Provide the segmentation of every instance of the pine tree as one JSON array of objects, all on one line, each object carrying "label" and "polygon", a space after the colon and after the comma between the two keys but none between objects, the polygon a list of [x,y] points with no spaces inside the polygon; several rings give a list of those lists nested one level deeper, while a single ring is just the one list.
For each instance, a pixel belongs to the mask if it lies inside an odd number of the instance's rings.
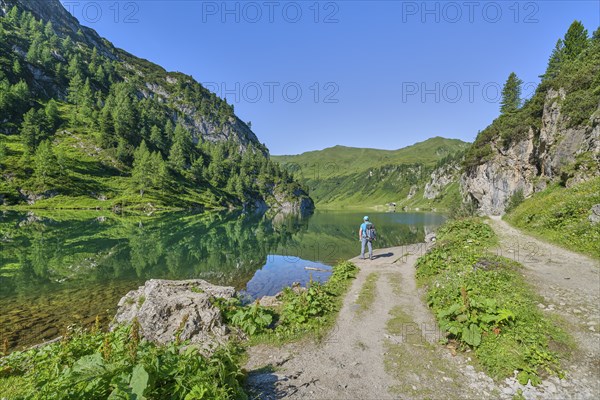
[{"label": "pine tree", "polygon": [[194,182],[199,183],[203,181],[205,175],[204,164],[204,157],[200,156],[196,158],[192,164],[190,172],[191,172],[192,178]]},{"label": "pine tree", "polygon": [[68,74],[69,79],[73,79],[76,75],[80,75],[81,80],[81,76],[82,70],[79,59],[77,55],[73,56],[75,57],[72,57],[69,63],[68,71],[67,76]]},{"label": "pine tree", "polygon": [[29,155],[34,154],[40,142],[46,138],[48,130],[46,116],[44,110],[36,110],[32,108],[24,115],[24,119],[21,125],[20,133],[22,142],[25,148],[25,153]]},{"label": "pine tree", "polygon": [[104,69],[102,65],[100,65],[96,70],[94,76],[95,80],[100,84],[104,86],[105,84],[106,86],[106,75],[104,71]]},{"label": "pine tree", "polygon": [[46,104],[45,111],[49,129],[53,131],[57,129],[60,123],[60,116],[56,100],[52,99]]},{"label": "pine tree", "polygon": [[143,197],[146,190],[150,189],[152,187],[153,181],[157,171],[154,171],[153,159],[146,145],[145,141],[142,141],[141,145],[134,151],[134,157],[132,175],[132,183],[135,190],[139,192],[141,197]]},{"label": "pine tree", "polygon": [[187,165],[187,161],[183,143],[179,141],[175,141],[172,146],[170,150],[169,157],[169,163],[172,169],[180,173],[184,171]]},{"label": "pine tree", "polygon": [[150,131],[150,141],[155,148],[160,150],[164,150],[165,146],[164,140],[163,139],[163,135],[160,129],[155,125],[153,125]]},{"label": "pine tree", "polygon": [[31,63],[35,63],[39,61],[41,52],[41,45],[42,47],[41,39],[37,38],[31,42],[31,43],[28,51],[26,56],[26,60]]},{"label": "pine tree", "polygon": [[57,160],[52,148],[50,141],[44,140],[40,144],[35,153],[34,164],[34,174],[35,180],[41,190],[47,189],[50,183],[52,178],[56,177],[58,173],[58,165]]},{"label": "pine tree", "polygon": [[503,88],[502,92],[501,109],[500,109],[502,114],[506,114],[518,110],[521,104],[521,86],[523,82],[517,76],[514,72],[511,72]]},{"label": "pine tree", "polygon": [[84,83],[81,75],[77,72],[70,80],[70,81],[67,93],[67,100],[71,103],[78,106],[81,102],[81,93]]},{"label": "pine tree", "polygon": [[592,43],[600,43],[600,27],[593,32],[592,39]]},{"label": "pine tree", "polygon": [[17,76],[21,76],[22,72],[22,68],[20,63],[18,59],[15,59],[13,63],[13,67],[12,68],[13,74],[15,74]]},{"label": "pine tree", "polygon": [[123,163],[128,164],[130,161],[131,154],[132,154],[130,145],[127,142],[124,138],[118,138],[117,143],[116,155],[117,159]]},{"label": "pine tree", "polygon": [[80,98],[81,114],[83,118],[89,118],[91,115],[93,110],[94,104],[93,92],[91,86],[90,80],[91,79],[87,78],[81,90]]},{"label": "pine tree", "polygon": [[129,88],[124,85],[116,85],[115,92],[115,105],[112,114],[114,122],[114,129],[117,136],[124,138],[128,140],[135,136],[137,125],[137,113],[130,95]]},{"label": "pine tree", "polygon": [[560,71],[561,66],[564,58],[564,46],[563,42],[560,38],[556,44],[549,59],[547,68],[545,74],[541,77],[544,79],[552,79],[556,77]]},{"label": "pine tree", "polygon": [[190,133],[180,124],[178,124],[175,129],[174,133],[173,142],[169,155],[169,163],[173,169],[179,172],[183,172],[188,166],[192,149],[192,145]]},{"label": "pine tree", "polygon": [[588,43],[588,33],[580,21],[574,21],[570,26],[564,38],[564,55],[567,60],[573,60],[587,47]]},{"label": "pine tree", "polygon": [[73,43],[69,35],[66,35],[64,39],[62,40],[61,44],[61,48],[65,55],[69,55],[71,52],[73,48]]},{"label": "pine tree", "polygon": [[20,12],[17,6],[15,4],[6,15],[7,20],[13,24],[17,24],[20,19]]},{"label": "pine tree", "polygon": [[29,109],[30,105],[30,93],[28,85],[25,81],[21,80],[17,84],[10,86],[9,92],[7,98],[8,102],[6,112],[11,115],[13,120],[20,120],[22,115]]},{"label": "pine tree", "polygon": [[44,34],[47,39],[51,38],[55,33],[53,27],[52,22],[50,21],[48,21],[45,26],[44,30]]},{"label": "pine tree", "polygon": [[174,134],[174,127],[172,122],[171,119],[168,119],[165,125],[164,131],[165,135],[169,142],[169,143],[172,142]]},{"label": "pine tree", "polygon": [[169,180],[169,173],[168,168],[160,152],[153,152],[151,156],[152,160],[152,169],[154,172],[152,184],[155,189],[163,190],[168,186]]},{"label": "pine tree", "polygon": [[75,106],[71,109],[70,118],[71,124],[75,126],[78,125],[81,119],[80,117],[82,100],[82,89],[84,85],[81,75],[78,72],[70,81],[67,93],[67,100]]}]

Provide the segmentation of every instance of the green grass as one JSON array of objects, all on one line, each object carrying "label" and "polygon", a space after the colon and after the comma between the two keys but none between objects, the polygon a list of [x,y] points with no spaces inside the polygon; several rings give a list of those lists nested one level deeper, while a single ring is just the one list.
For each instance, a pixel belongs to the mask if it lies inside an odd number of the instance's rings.
[{"label": "green grass", "polygon": [[367,277],[365,282],[362,287],[356,300],[358,307],[355,314],[359,315],[369,310],[373,304],[375,299],[376,293],[377,282],[379,278],[379,273],[370,273]]},{"label": "green grass", "polygon": [[498,241],[492,229],[480,219],[464,219],[449,222],[439,229],[437,245],[417,262],[417,277],[419,284],[426,287],[428,304],[436,316],[441,329],[447,333],[448,340],[456,341],[460,348],[473,350],[479,362],[493,378],[500,379],[512,376],[514,370],[519,371],[519,379],[523,384],[530,380],[535,384],[550,374],[561,374],[560,360],[568,354],[570,340],[566,333],[538,309],[539,297],[525,281],[520,270],[520,265],[508,259],[494,256],[487,251]]},{"label": "green grass", "polygon": [[570,188],[566,188],[556,185],[551,186],[527,199],[504,217],[506,221],[530,234],[557,244],[571,250],[583,253],[600,260],[600,224],[592,225],[588,219],[591,207],[596,204],[600,204],[600,177],[598,177]]}]

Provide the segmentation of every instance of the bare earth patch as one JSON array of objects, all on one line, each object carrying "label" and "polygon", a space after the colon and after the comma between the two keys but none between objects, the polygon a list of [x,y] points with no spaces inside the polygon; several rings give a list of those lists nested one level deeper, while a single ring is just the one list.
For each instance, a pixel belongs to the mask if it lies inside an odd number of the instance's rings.
[{"label": "bare earth patch", "polygon": [[[375,260],[351,259],[361,270],[348,293],[335,326],[329,336],[321,343],[296,343],[278,348],[260,345],[249,350],[250,357],[246,367],[250,372],[249,383],[257,399],[293,398],[328,399],[381,399],[438,397],[481,397],[491,393],[491,379],[469,367],[461,356],[452,357],[448,350],[436,344],[440,334],[427,308],[422,302],[414,280],[414,265],[419,253],[404,257],[407,247],[397,247],[377,251]],[[356,301],[371,272],[379,274],[375,289],[375,299],[366,312],[357,315],[356,311],[360,306]],[[388,321],[393,320],[399,309],[406,313],[406,319],[389,330]]]}]

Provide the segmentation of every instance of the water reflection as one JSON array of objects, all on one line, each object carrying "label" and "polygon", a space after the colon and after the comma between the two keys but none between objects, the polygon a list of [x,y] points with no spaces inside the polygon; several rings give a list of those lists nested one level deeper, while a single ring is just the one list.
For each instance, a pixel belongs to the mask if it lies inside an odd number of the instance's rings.
[{"label": "water reflection", "polygon": [[[201,278],[216,284],[231,285],[254,296],[273,294],[294,281],[306,282],[312,273],[313,279],[327,279],[328,273],[304,268],[326,269],[336,261],[356,256],[359,250],[357,231],[363,214],[348,212],[315,212],[313,216],[228,213],[224,214],[171,214],[156,216],[127,216],[89,212],[65,213],[37,212],[31,213],[4,212],[0,217],[0,341],[8,339],[10,348],[28,345],[55,337],[69,324],[90,324],[98,314],[104,324],[109,321],[121,296],[152,278],[173,279]],[[392,246],[422,241],[426,230],[443,223],[443,217],[431,214],[380,214],[370,215],[380,234],[375,248]]]}]

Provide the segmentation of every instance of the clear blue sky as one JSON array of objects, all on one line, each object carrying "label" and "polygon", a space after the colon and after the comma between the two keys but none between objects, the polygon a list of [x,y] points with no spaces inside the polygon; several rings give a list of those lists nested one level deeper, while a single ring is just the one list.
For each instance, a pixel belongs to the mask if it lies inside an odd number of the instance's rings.
[{"label": "clear blue sky", "polygon": [[82,23],[95,29],[119,47],[171,70],[189,74],[235,105],[236,114],[245,121],[252,121],[253,130],[274,154],[295,154],[337,145],[397,149],[436,135],[470,141],[498,115],[498,91],[512,70],[528,85],[523,91],[531,93],[558,38],[562,37],[573,20],[581,20],[591,34],[600,24],[600,1],[458,1],[454,2],[370,1],[228,1],[122,1],[115,7],[115,1],[62,1]]}]

